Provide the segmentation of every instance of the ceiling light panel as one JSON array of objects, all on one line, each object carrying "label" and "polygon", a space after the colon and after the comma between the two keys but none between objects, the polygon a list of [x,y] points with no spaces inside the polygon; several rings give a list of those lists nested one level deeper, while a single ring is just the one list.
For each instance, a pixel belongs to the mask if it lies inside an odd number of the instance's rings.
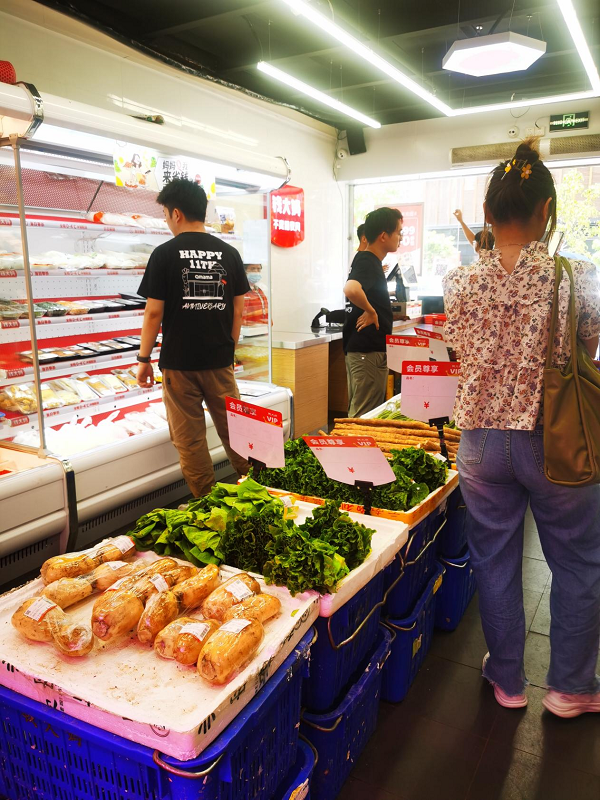
[{"label": "ceiling light panel", "polygon": [[268,63],[260,61],[257,66],[260,71],[279,81],[285,85],[296,90],[341,113],[363,123],[365,125],[375,128],[380,128],[381,124],[375,120],[367,116],[347,105],[335,99],[289,74],[282,71]]},{"label": "ceiling light panel", "polygon": [[508,31],[501,33],[455,41],[443,60],[443,69],[478,77],[526,70],[546,52],[546,42]]},{"label": "ceiling light panel", "polygon": [[576,13],[571,0],[557,0],[561,12],[583,64],[591,84],[592,88],[596,94],[600,94],[600,77],[595,63],[593,59]]}]

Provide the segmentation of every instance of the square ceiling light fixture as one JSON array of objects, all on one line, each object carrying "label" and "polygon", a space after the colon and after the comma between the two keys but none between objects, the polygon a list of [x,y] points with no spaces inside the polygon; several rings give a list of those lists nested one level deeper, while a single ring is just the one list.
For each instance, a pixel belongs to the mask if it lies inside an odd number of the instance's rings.
[{"label": "square ceiling light fixture", "polygon": [[526,70],[546,52],[546,42],[509,31],[500,33],[459,40],[455,41],[443,60],[443,69],[479,77]]}]

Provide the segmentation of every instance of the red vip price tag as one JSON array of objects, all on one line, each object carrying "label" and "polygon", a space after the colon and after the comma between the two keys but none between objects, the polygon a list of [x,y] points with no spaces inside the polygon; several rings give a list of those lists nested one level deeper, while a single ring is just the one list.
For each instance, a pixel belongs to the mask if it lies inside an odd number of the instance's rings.
[{"label": "red vip price tag", "polygon": [[303,436],[304,440],[314,453],[329,478],[344,483],[353,485],[358,481],[370,482],[375,486],[389,483],[395,481],[395,476],[385,456],[373,438],[368,436],[360,437],[335,437]]},{"label": "red vip price tag", "polygon": [[420,421],[427,422],[431,419],[447,416],[451,419],[453,415],[453,411],[460,373],[460,364],[456,362],[404,362],[402,373],[402,413],[409,417]]},{"label": "red vip price tag", "polygon": [[230,443],[233,450],[247,459],[254,459],[270,468],[281,468],[285,466],[283,430],[283,418],[280,412],[258,406],[248,402],[229,397],[225,397]]},{"label": "red vip price tag", "polygon": [[422,337],[428,338],[432,338],[437,340],[444,341],[444,337],[442,333],[434,331],[427,330],[415,326],[414,330],[417,336]]},{"label": "red vip price tag", "polygon": [[388,368],[398,373],[402,373],[402,365],[404,361],[412,361],[419,360],[428,356],[423,350],[428,350],[430,341],[426,338],[413,336],[388,335],[386,338],[386,347]]}]

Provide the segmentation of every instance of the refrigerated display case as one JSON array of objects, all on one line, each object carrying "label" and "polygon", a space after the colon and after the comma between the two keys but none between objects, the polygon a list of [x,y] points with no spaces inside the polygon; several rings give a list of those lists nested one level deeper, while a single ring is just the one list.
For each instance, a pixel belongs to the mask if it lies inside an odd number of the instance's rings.
[{"label": "refrigerated display case", "polygon": [[[0,586],[7,580],[2,571],[4,549],[16,564],[33,536],[45,558],[50,545],[54,551],[84,547],[154,507],[176,501],[187,494],[175,449],[170,441],[157,366],[154,386],[141,389],[135,382],[135,367],[145,302],[137,293],[151,251],[171,236],[155,198],[161,185],[152,184],[148,171],[140,179],[137,160],[117,160],[124,144],[114,141],[121,129],[115,127],[113,137],[73,129],[87,113],[84,107],[72,127],[41,124],[31,138],[15,135],[0,139],[0,453],[0,502],[9,491],[17,512],[0,523]],[[277,170],[270,174],[191,157],[193,142],[182,157],[166,147],[147,153],[147,123],[140,122],[139,140],[131,146],[156,167],[159,181],[177,174],[196,175],[210,194],[206,229],[238,249],[244,262],[260,265],[267,308],[259,326],[245,319],[234,368],[242,394],[260,405],[282,411],[287,435],[293,411],[291,392],[271,384],[270,244],[268,191],[284,183]],[[31,484],[51,483],[56,474],[61,476],[66,517],[58,515],[51,526],[30,514],[19,515],[18,508],[39,507]],[[209,447],[218,480],[234,472],[207,414]],[[189,275],[189,300],[206,298],[207,285],[195,287],[193,271]],[[0,124],[6,111],[1,103],[16,87],[2,87],[0,94]],[[160,335],[151,357],[156,366],[160,350]],[[30,569],[36,568],[29,557],[21,560]]]}]

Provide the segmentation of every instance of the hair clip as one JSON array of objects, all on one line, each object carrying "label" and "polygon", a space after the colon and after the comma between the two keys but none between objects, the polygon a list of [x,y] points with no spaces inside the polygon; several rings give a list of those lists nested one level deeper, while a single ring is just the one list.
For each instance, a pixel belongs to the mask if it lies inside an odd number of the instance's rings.
[{"label": "hair clip", "polygon": [[523,182],[523,181],[529,179],[532,173],[532,164],[528,163],[527,162],[522,169],[521,174],[521,186]]}]

